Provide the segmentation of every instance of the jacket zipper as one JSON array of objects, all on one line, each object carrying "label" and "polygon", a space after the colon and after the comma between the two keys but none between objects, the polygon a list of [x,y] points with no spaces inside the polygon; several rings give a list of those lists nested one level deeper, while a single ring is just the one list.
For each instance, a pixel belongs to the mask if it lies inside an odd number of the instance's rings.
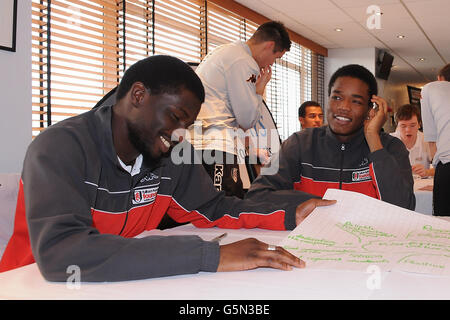
[{"label": "jacket zipper", "polygon": [[121,235],[124,230],[127,223],[129,212],[129,211],[131,207],[130,202],[131,204],[131,199],[133,192],[133,177],[131,177],[130,190],[129,194],[128,195],[127,210],[125,220],[120,232],[119,233],[118,235]]},{"label": "jacket zipper", "polygon": [[342,178],[343,168],[344,152],[346,148],[345,149],[345,144],[341,144],[341,150],[340,165],[339,182],[339,189],[342,189]]}]

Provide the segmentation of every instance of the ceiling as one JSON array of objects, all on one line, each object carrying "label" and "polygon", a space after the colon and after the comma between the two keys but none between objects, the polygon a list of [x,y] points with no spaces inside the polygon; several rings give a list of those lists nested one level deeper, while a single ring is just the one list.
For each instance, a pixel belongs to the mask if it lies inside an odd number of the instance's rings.
[{"label": "ceiling", "polygon": [[[395,82],[425,83],[436,80],[436,75],[440,68],[450,62],[450,24],[449,20],[450,6],[450,0],[235,0],[239,3],[273,20],[280,20],[291,30],[329,49],[338,48],[357,48],[374,47],[386,50],[394,56],[394,61],[389,80]],[[378,16],[373,15],[377,9],[366,12],[371,5],[377,6],[382,14]],[[397,35],[402,35],[406,38],[400,39]],[[334,30],[341,27],[340,33]]]}]

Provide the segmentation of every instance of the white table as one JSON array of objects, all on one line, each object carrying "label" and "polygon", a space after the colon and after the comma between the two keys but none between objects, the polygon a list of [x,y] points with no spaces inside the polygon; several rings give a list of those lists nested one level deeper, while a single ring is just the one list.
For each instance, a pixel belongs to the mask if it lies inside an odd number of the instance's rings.
[{"label": "white table", "polygon": [[415,211],[423,214],[432,215],[433,210],[432,203],[433,192],[428,190],[419,190],[424,187],[433,186],[433,177],[429,178],[423,179],[414,179],[414,192],[416,199],[416,206]]},{"label": "white table", "polygon": [[[144,280],[109,283],[81,283],[79,289],[74,288],[63,283],[54,283],[44,280],[39,271],[36,263],[0,274],[0,299],[98,299],[107,300],[111,299],[192,300],[262,300],[333,299],[450,299],[450,277],[394,272],[387,272],[379,274],[380,289],[372,288],[369,281],[374,274],[364,272],[308,269],[308,268],[286,271],[264,268],[247,271],[216,273],[202,272],[198,274],[176,276]],[[147,232],[143,235],[174,235],[197,234],[207,241],[227,231],[228,235],[220,242],[225,244],[249,237],[255,237],[262,241],[273,244],[279,243],[289,232],[254,229],[225,230],[216,228],[206,229],[198,229],[189,224],[175,228]]]}]

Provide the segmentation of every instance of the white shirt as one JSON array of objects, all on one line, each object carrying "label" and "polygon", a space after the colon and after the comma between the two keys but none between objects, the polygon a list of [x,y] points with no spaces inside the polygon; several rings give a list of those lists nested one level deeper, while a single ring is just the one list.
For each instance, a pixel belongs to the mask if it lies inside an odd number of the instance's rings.
[{"label": "white shirt", "polygon": [[421,92],[422,97],[421,101],[422,123],[423,121],[424,137],[425,141],[436,142],[437,151],[433,159],[433,165],[436,166],[439,161],[444,164],[450,162],[450,82],[446,81],[435,81],[425,85]]},{"label": "white shirt", "polygon": [[127,165],[117,156],[119,163],[125,171],[127,171],[132,176],[133,176],[140,173],[141,165],[142,167],[143,157],[141,153],[135,160],[134,164],[132,165]]},{"label": "white shirt", "polygon": [[[431,160],[430,153],[428,145],[424,140],[424,136],[422,132],[418,131],[415,143],[411,149],[406,148],[409,152],[409,158],[411,166],[418,164],[422,164],[426,170],[430,168]],[[399,130],[398,132],[398,128],[395,132],[391,133],[391,135],[396,137],[401,140],[401,136]]]},{"label": "white shirt", "polygon": [[236,130],[240,128],[244,131],[254,126],[260,118],[262,105],[262,97],[256,93],[255,81],[259,74],[259,66],[252,56],[250,49],[246,43],[241,41],[237,41],[219,47],[207,55],[195,70],[201,79],[205,89],[205,100],[197,117],[197,121],[201,121],[202,131],[197,123],[190,127],[188,138],[196,149],[207,150],[220,150],[237,155],[236,144],[234,138]]}]

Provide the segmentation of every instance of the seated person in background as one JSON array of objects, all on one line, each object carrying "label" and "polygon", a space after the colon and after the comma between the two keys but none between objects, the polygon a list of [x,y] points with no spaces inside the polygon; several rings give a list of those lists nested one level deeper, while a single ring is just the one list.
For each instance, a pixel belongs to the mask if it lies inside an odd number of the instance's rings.
[{"label": "seated person in background", "polygon": [[434,176],[434,168],[430,167],[432,160],[428,144],[424,141],[424,137],[423,133],[419,131],[420,123],[420,114],[418,108],[409,104],[405,104],[398,109],[395,116],[397,125],[396,131],[390,134],[400,139],[405,145],[409,153],[409,158],[412,169],[412,173],[421,177]]},{"label": "seated person in background", "polygon": [[322,108],[318,102],[312,101],[306,101],[299,107],[298,111],[299,121],[301,125],[301,130],[306,129],[304,128],[321,127],[323,124],[323,118],[324,116]]},{"label": "seated person in background", "polygon": [[[321,197],[329,187],[358,192],[409,209],[415,209],[415,198],[413,190],[413,180],[407,149],[400,140],[380,131],[387,118],[387,104],[385,100],[377,96],[377,82],[372,73],[361,65],[348,65],[340,68],[331,77],[328,88],[329,104],[326,112],[328,125],[297,132],[284,141],[279,152],[272,157],[271,161],[278,161],[279,169],[275,175],[259,175],[252,184],[245,198],[267,199],[275,201],[295,196],[293,189]],[[378,104],[380,110],[372,109],[373,103]]]},{"label": "seated person in background", "polygon": [[220,246],[217,242],[205,241],[197,236],[150,236],[139,238],[133,238],[146,230],[156,229],[166,211],[176,222],[192,222],[195,226],[202,227],[292,229],[318,205],[335,202],[312,199],[297,206],[301,201],[288,204],[243,200],[225,195],[215,189],[202,165],[193,163],[193,147],[185,141],[176,146],[185,146],[192,162],[176,164],[169,152],[175,144],[171,139],[175,130],[188,127],[195,120],[205,96],[202,83],[191,67],[178,59],[166,56],[153,56],[137,62],[125,72],[117,91],[117,102],[112,106],[104,106],[60,122],[41,132],[30,144],[24,161],[16,211],[14,231],[0,263],[0,272],[36,262],[44,278],[50,281],[66,281],[69,275],[65,272],[70,265],[79,266],[81,281],[121,281],[190,273],[241,270],[251,269],[263,266],[286,270],[304,266],[303,262],[280,247],[272,247],[255,239],[248,239]]}]

